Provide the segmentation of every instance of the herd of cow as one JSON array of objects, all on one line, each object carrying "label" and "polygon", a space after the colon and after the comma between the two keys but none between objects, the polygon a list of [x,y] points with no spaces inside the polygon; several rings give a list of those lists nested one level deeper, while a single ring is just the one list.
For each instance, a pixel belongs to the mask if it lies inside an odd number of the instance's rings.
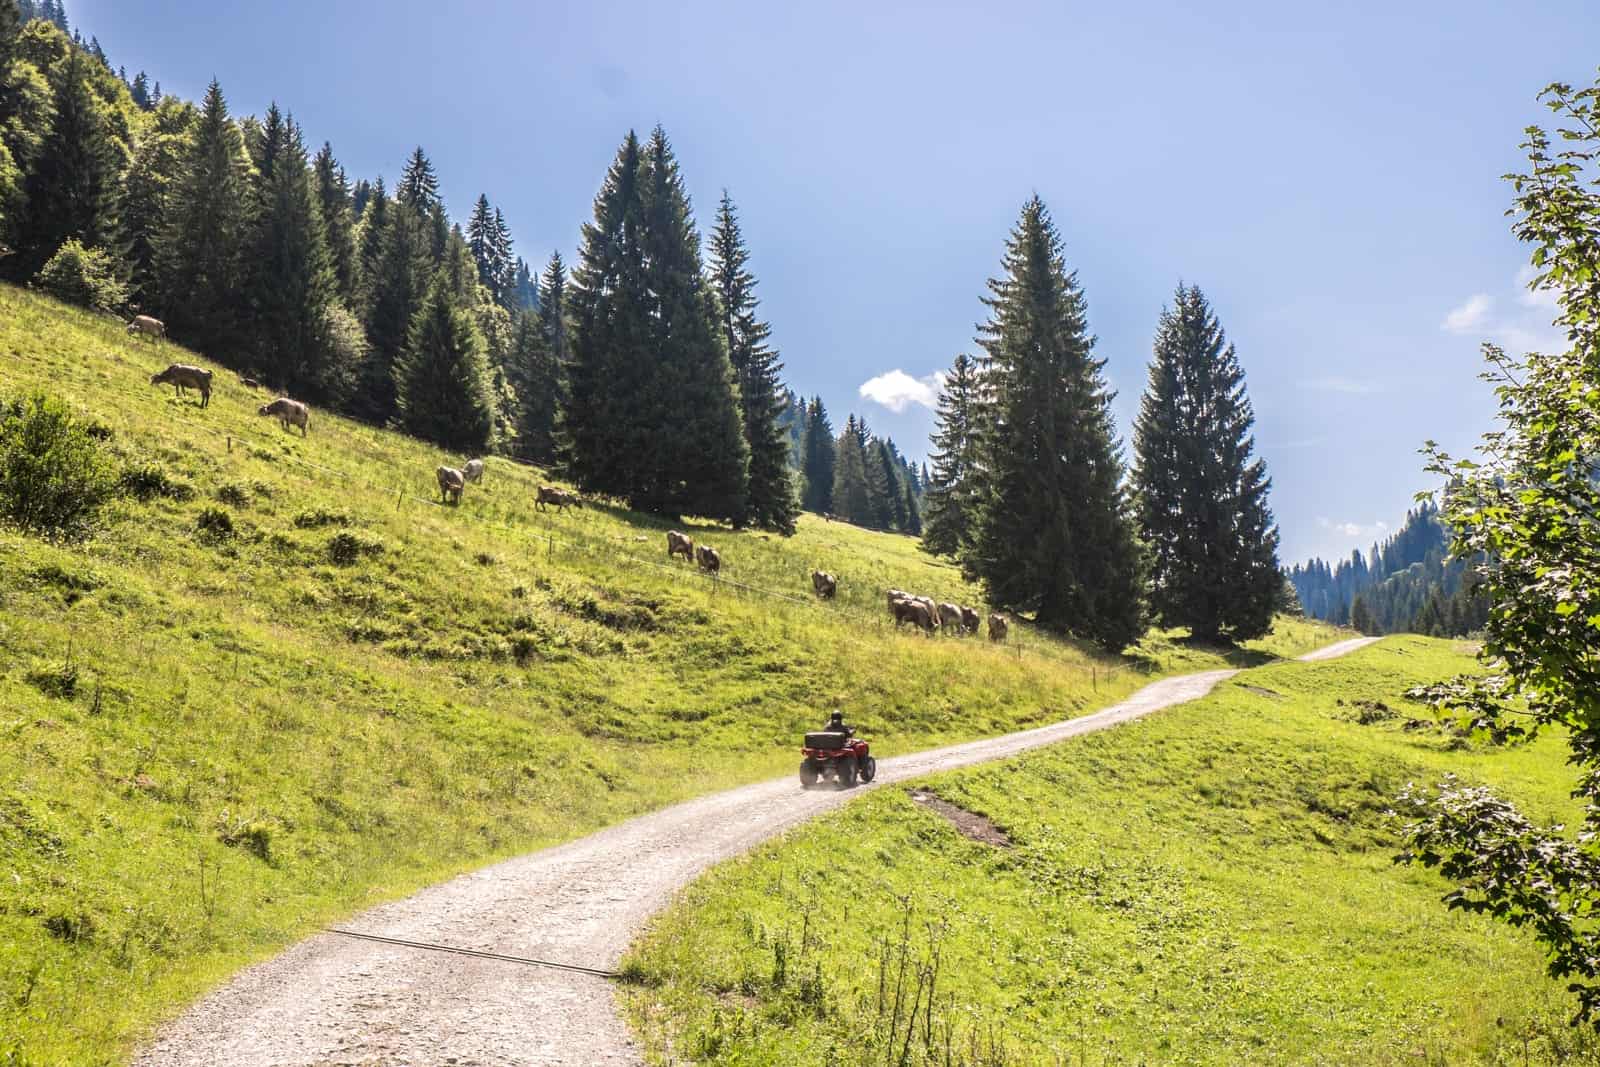
[{"label": "herd of cow", "polygon": [[[930,635],[939,630],[961,634],[977,634],[981,617],[974,609],[896,590],[887,590],[887,605],[897,627],[908,622]],[[172,384],[180,398],[189,387],[200,392],[202,408],[208,406],[212,389],[213,372],[193,365],[175,363],[151,377],[151,385]],[[485,461],[474,457],[461,467],[439,466],[436,473],[442,503],[459,504],[467,483],[482,481]],[[667,533],[668,559],[679,555],[712,576],[720,573],[722,561],[718,550],[708,545],[696,546],[690,537],[676,530]],[[260,416],[276,416],[285,430],[297,426],[306,437],[309,424],[309,407],[300,402],[281,396],[258,409]],[[561,511],[570,506],[582,508],[584,503],[578,493],[548,485],[539,485],[535,503],[540,511],[552,505]],[[161,340],[166,336],[164,322],[141,314],[127,324],[127,332]],[[834,599],[839,585],[835,576],[819,570],[812,573],[813,590],[819,599]],[[996,612],[988,616],[990,640],[1005,642],[1009,625],[1005,616]],[[260,383],[241,374],[240,382],[255,389]]]}]

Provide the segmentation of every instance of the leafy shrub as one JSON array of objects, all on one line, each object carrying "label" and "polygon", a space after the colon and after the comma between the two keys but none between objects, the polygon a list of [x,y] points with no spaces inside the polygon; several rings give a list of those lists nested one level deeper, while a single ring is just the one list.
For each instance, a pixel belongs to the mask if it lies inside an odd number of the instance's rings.
[{"label": "leafy shrub", "polygon": [[103,506],[116,493],[116,472],[83,422],[74,417],[62,400],[40,393],[21,400],[0,403],[0,516],[21,528],[48,535],[75,536],[89,532]]},{"label": "leafy shrub", "polygon": [[223,503],[236,507],[246,507],[251,501],[251,494],[250,489],[246,484],[235,482],[230,482],[219,487],[215,492],[216,498]]},{"label": "leafy shrub", "polygon": [[25,675],[26,681],[47,696],[60,699],[70,699],[76,692],[79,679],[79,671],[75,663],[69,662],[47,664],[34,668]]},{"label": "leafy shrub", "polygon": [[341,531],[330,538],[327,545],[327,553],[330,561],[338,565],[352,565],[365,556],[381,555],[385,548],[381,542],[349,531]]},{"label": "leafy shrub", "polygon": [[160,466],[152,464],[137,464],[124,469],[118,479],[118,488],[124,493],[142,501],[160,497],[180,502],[192,499],[195,494],[193,487],[184,481],[172,478]]},{"label": "leafy shrub", "polygon": [[294,517],[293,522],[296,527],[304,529],[320,528],[331,525],[346,526],[351,524],[350,517],[342,512],[330,511],[319,507],[314,509],[301,512]]},{"label": "leafy shrub", "polygon": [[129,292],[120,275],[119,265],[111,254],[100,248],[86,248],[75,238],[66,241],[34,277],[34,286],[63,301],[93,310],[105,312],[120,312],[128,304]]},{"label": "leafy shrub", "polygon": [[222,541],[231,538],[235,532],[230,513],[223,509],[214,507],[205,507],[198,516],[195,524],[203,541]]}]

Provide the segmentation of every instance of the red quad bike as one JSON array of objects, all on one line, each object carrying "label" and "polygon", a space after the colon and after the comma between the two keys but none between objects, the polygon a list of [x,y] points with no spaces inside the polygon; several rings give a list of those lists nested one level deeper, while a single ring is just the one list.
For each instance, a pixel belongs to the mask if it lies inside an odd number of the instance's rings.
[{"label": "red quad bike", "polygon": [[876,771],[876,759],[870,755],[868,742],[837,731],[807,732],[802,750],[804,758],[799,769],[800,780],[803,788],[812,788],[819,780],[832,776],[840,789],[849,788],[858,782],[869,783],[874,779]]}]

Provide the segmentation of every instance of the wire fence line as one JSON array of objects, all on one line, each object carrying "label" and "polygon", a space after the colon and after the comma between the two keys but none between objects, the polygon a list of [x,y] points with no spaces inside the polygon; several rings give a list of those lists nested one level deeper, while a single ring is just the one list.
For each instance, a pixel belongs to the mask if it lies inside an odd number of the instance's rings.
[{"label": "wire fence line", "polygon": [[[551,554],[557,547],[577,553],[602,554],[615,561],[651,567],[669,574],[676,579],[704,580],[714,592],[724,587],[796,605],[828,611],[834,616],[882,630],[887,623],[880,612],[860,609],[832,600],[801,596],[619,550],[614,538],[577,534],[582,542],[565,539],[575,533],[567,527],[559,539],[547,519],[541,524],[543,529],[511,523],[468,511],[462,513],[477,525],[545,542]],[[1154,673],[1155,665],[1146,660],[1107,665],[1069,661],[1036,644],[1020,640],[1014,630],[1010,649],[1019,659],[1026,655],[1087,676],[1093,688],[1127,671]],[[395,492],[397,510],[408,502],[440,508],[448,506],[441,500],[408,492],[404,481],[388,484],[349,471],[330,467],[294,453],[273,453],[274,461],[285,457],[298,465],[346,481],[354,481],[384,496]],[[274,443],[274,437],[252,431],[227,431],[192,423],[185,427],[224,441],[229,453],[236,438],[241,444]],[[525,471],[542,471],[536,465],[514,457],[498,456],[494,457]],[[873,589],[873,599],[881,598],[888,589]]]}]

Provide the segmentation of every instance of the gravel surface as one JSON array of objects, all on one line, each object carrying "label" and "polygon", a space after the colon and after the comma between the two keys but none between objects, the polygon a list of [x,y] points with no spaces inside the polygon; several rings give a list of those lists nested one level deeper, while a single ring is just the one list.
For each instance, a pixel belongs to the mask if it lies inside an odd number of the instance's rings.
[{"label": "gravel surface", "polygon": [[[240,974],[173,1021],[133,1060],[137,1067],[330,1067],[334,1065],[560,1065],[641,1064],[606,979],[525,964],[384,944],[321,933]],[[840,792],[828,784],[803,792],[793,776],[708,796],[628,821],[585,838],[485,868],[349,919],[341,928],[374,935],[604,969],[614,968],[646,920],[706,868],[839,805],[868,788],[993,759],[1098,730],[1203,696],[1237,671],[1219,670],[1161,680],[1100,712],[1032,730],[880,761],[875,785]],[[1305,660],[1331,659],[1372,642],[1357,638],[1314,652]]]}]

